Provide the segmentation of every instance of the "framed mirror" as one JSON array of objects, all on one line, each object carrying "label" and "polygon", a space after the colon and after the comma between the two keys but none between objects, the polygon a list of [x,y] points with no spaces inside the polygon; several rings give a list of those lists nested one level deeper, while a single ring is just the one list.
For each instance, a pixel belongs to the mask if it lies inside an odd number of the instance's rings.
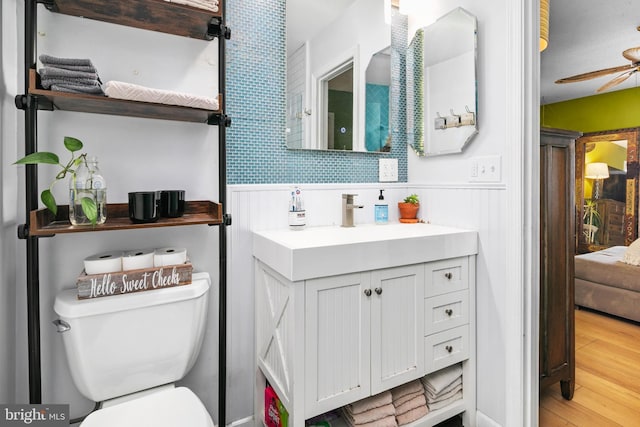
[{"label": "framed mirror", "polygon": [[614,131],[585,134],[576,140],[576,202],[578,253],[592,252],[612,246],[630,245],[638,236],[638,178],[639,174],[638,155],[638,148],[640,129],[635,128]]},{"label": "framed mirror", "polygon": [[308,0],[286,0],[287,25],[287,76],[286,89],[287,117],[286,142],[289,149],[335,150],[379,153],[389,151],[391,142],[389,135],[389,101],[384,99],[384,81],[390,82],[390,63],[386,61],[386,70],[381,69],[386,49],[391,45],[391,26],[385,22],[385,0],[330,0],[319,2]]},{"label": "framed mirror", "polygon": [[446,14],[430,25],[417,30],[409,46],[407,53],[407,134],[409,144],[419,156],[435,156],[461,152],[478,132],[477,117],[477,18],[461,7]]}]

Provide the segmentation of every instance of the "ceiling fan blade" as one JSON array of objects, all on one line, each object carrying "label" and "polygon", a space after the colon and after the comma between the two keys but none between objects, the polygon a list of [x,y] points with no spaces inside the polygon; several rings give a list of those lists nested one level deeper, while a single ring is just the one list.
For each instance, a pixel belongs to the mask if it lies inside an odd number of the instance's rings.
[{"label": "ceiling fan blade", "polygon": [[617,76],[596,90],[597,93],[599,93],[607,90],[623,82],[636,72],[637,72],[637,68],[634,69],[626,72],[625,72]]},{"label": "ceiling fan blade", "polygon": [[633,47],[635,48],[630,48],[623,51],[622,55],[627,59],[633,62],[634,63],[640,62],[640,47]]},{"label": "ceiling fan blade", "polygon": [[631,64],[626,65],[608,68],[576,75],[560,79],[555,82],[556,84],[569,83],[583,81],[588,80],[610,74],[618,72],[624,71],[635,68],[637,65]]}]

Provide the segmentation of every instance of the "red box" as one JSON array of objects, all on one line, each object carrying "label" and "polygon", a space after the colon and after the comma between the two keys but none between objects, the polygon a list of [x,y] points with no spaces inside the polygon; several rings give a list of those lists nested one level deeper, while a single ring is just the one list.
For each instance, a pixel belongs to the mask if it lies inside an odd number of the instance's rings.
[{"label": "red box", "polygon": [[266,427],[287,427],[288,421],[288,413],[282,404],[275,391],[269,384],[265,388],[265,400],[264,405],[265,409],[264,420]]}]

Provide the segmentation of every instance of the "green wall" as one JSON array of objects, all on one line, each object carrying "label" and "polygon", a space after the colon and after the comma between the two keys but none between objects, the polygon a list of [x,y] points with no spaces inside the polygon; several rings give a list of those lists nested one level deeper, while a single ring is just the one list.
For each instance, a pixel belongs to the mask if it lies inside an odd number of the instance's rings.
[{"label": "green wall", "polygon": [[640,88],[632,88],[566,101],[544,105],[540,108],[540,119],[542,127],[556,128],[580,131],[584,133],[629,128],[640,127]]}]

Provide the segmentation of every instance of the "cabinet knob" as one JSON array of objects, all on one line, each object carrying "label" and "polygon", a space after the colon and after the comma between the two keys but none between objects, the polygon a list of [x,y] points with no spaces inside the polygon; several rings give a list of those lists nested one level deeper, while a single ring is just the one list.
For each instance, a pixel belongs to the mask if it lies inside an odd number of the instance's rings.
[{"label": "cabinet knob", "polygon": [[451,272],[447,272],[446,274],[445,272],[445,277],[449,280],[453,279],[452,278],[452,274]]},{"label": "cabinet knob", "polygon": [[364,293],[367,297],[371,296],[372,292],[371,293],[371,289],[366,289],[365,288]]},{"label": "cabinet knob", "polygon": [[448,353],[451,353],[453,349],[452,346],[448,345],[445,348]]},{"label": "cabinet knob", "polygon": [[375,287],[375,291],[377,295],[381,295],[382,293],[382,288],[378,288],[380,287],[376,288]]},{"label": "cabinet knob", "polygon": [[448,316],[451,316],[453,312],[453,310],[451,309],[446,309],[445,312]]}]

